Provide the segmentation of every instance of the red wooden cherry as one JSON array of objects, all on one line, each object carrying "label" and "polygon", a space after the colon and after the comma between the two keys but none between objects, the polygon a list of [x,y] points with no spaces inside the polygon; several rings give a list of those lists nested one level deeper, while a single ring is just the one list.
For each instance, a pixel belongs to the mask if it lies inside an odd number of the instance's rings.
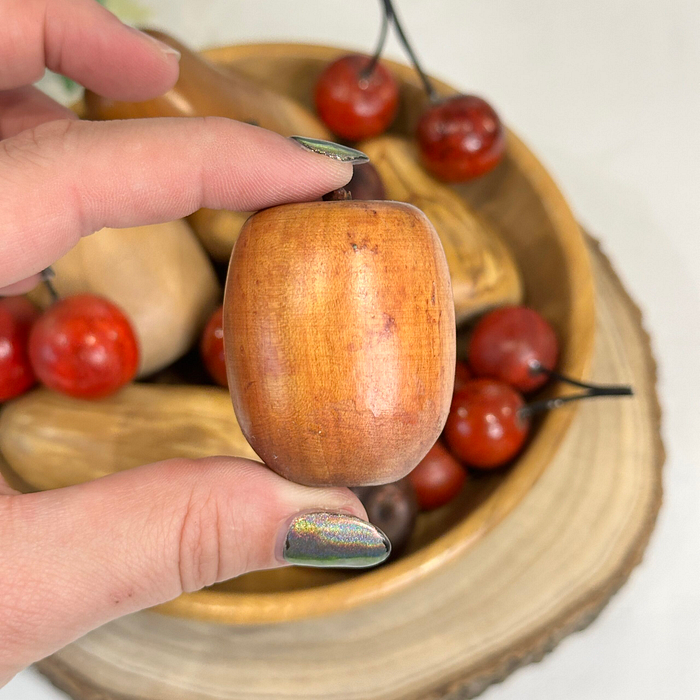
[{"label": "red wooden cherry", "polygon": [[17,320],[24,325],[31,326],[42,313],[30,300],[23,296],[13,296],[11,297],[0,297],[0,306],[6,310]]},{"label": "red wooden cherry", "polygon": [[486,173],[494,168],[501,160],[505,151],[505,132],[498,116],[491,106],[481,98],[470,95],[458,95],[441,101],[426,110],[417,125],[417,138],[423,162],[426,168],[442,180],[450,182],[459,182],[471,179]]},{"label": "red wooden cherry", "polygon": [[473,378],[472,374],[467,364],[461,361],[457,360],[455,370],[454,391],[455,393],[461,389],[467,381]]},{"label": "red wooden cherry", "polygon": [[387,129],[394,119],[398,108],[398,86],[395,79],[385,66],[376,62],[370,73],[366,71],[372,61],[371,57],[358,54],[349,54],[338,59],[326,67],[318,79],[315,89],[315,103],[318,114],[324,122],[334,133],[343,138],[354,141],[379,135]]},{"label": "red wooden cherry", "polygon": [[228,387],[225,359],[223,337],[223,306],[220,306],[211,316],[203,332],[200,345],[200,350],[203,361],[207,370],[213,379],[220,385],[224,387]]},{"label": "red wooden cherry", "polygon": [[32,324],[39,315],[38,309],[25,298],[21,297],[0,298],[0,402],[19,396],[30,388],[36,381],[35,375],[30,363],[27,349],[29,335]]},{"label": "red wooden cherry", "polygon": [[521,449],[528,434],[530,420],[520,410],[525,405],[521,395],[507,384],[489,379],[475,379],[468,382],[454,397],[444,432],[444,436],[452,453],[471,467],[494,468],[504,465],[516,456]]},{"label": "red wooden cherry", "polygon": [[440,442],[436,442],[424,458],[407,477],[414,488],[421,510],[432,510],[448,503],[459,493],[466,479],[466,472],[459,463]]},{"label": "red wooden cherry", "polygon": [[38,378],[49,388],[78,398],[100,398],[110,395],[133,379],[137,372],[139,357],[138,343],[130,323],[122,311],[106,299],[88,294],[82,294],[56,301],[34,324],[29,339],[29,352],[31,363]]},{"label": "red wooden cherry", "polygon": [[497,379],[507,383],[525,393],[531,392],[544,384],[548,378],[546,373],[533,371],[533,367],[538,365],[551,370],[555,368],[558,356],[558,345],[556,335],[552,327],[542,316],[532,309],[521,306],[512,306],[495,310],[486,315],[477,323],[470,341],[469,352],[469,363],[475,375]]}]

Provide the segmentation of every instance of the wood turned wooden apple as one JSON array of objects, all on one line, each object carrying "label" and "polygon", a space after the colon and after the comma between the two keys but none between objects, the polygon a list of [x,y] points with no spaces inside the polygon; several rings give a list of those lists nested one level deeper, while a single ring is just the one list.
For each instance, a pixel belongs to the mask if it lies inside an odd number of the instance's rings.
[{"label": "wood turned wooden apple", "polygon": [[409,204],[380,201],[326,201],[278,206],[255,214],[244,224],[231,256],[224,303],[224,334],[228,379],[237,420],[250,445],[270,468],[293,481],[309,485],[373,485],[397,480],[412,470],[438,438],[448,415],[453,386],[455,359],[455,322],[450,277],[443,249],[433,226],[421,211]]}]

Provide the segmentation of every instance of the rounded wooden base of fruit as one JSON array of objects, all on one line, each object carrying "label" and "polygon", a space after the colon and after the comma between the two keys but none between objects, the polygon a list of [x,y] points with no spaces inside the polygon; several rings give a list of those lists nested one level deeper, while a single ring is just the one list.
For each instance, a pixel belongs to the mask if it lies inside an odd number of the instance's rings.
[{"label": "rounded wooden base of fruit", "polygon": [[655,365],[638,310],[595,243],[591,245],[596,280],[598,333],[592,375],[600,382],[632,383],[637,394],[630,399],[592,401],[581,406],[554,460],[528,494],[501,523],[447,567],[379,603],[327,617],[272,625],[228,626],[191,621],[142,612],[105,625],[38,664],[39,671],[77,700],[249,700],[284,697],[288,700],[318,698],[378,700],[408,699],[471,698],[526,663],[539,659],[568,634],[588,625],[625,581],[642,556],[661,503],[661,468],[665,455],[659,434],[660,412],[655,389]]}]

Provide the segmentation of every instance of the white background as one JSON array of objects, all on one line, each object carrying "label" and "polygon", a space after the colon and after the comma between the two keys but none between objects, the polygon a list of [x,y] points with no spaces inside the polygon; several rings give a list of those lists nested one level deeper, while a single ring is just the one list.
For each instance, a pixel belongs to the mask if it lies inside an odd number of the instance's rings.
[{"label": "white background", "polygon": [[[580,221],[599,237],[622,279],[642,309],[660,365],[660,389],[664,413],[663,433],[668,452],[664,505],[645,560],[591,628],[568,638],[541,663],[525,668],[484,694],[485,700],[690,700],[700,697],[700,400],[700,207],[700,1],[691,0],[398,0],[399,11],[428,70],[461,88],[486,96],[547,165],[568,197]],[[150,23],[157,23],[197,47],[230,42],[292,40],[331,43],[367,50],[373,46],[378,25],[378,0],[136,0],[153,10]],[[48,700],[66,697],[28,670],[0,691],[0,700]],[[398,45],[392,40],[387,55],[400,57]]]}]

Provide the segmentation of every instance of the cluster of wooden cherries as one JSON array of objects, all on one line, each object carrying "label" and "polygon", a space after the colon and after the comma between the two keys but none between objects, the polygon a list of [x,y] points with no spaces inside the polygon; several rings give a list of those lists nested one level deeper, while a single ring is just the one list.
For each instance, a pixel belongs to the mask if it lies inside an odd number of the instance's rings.
[{"label": "cluster of wooden cherries", "polygon": [[345,55],[332,63],[322,72],[315,86],[314,101],[318,115],[335,135],[349,141],[359,141],[380,135],[387,130],[396,117],[399,106],[399,90],[397,80],[379,60],[385,44],[388,26],[392,23],[422,82],[430,103],[417,124],[416,137],[424,167],[442,180],[448,182],[463,182],[487,173],[501,161],[506,147],[505,130],[495,110],[481,97],[463,94],[441,98],[421,66],[397,16],[391,0],[382,0],[384,10],[382,28],[376,51],[372,57],[360,54]]},{"label": "cluster of wooden cherries", "polygon": [[135,378],[139,361],[139,346],[131,322],[119,308],[107,299],[91,294],[80,294],[59,300],[54,292],[54,303],[42,313],[25,297],[0,298],[0,402],[17,397],[28,390],[38,381],[55,391],[79,398],[94,399],[109,396]]},{"label": "cluster of wooden cherries", "polygon": [[[50,282],[45,280],[55,300],[43,313],[25,297],[0,298],[0,403],[17,397],[29,390],[38,381],[55,391],[81,399],[100,399],[111,395],[136,378],[139,362],[139,346],[132,324],[122,310],[105,298],[91,294],[80,294],[59,299]],[[227,386],[223,344],[222,309],[220,305],[208,321],[200,341],[201,355],[205,366],[214,381],[223,386]]]}]

